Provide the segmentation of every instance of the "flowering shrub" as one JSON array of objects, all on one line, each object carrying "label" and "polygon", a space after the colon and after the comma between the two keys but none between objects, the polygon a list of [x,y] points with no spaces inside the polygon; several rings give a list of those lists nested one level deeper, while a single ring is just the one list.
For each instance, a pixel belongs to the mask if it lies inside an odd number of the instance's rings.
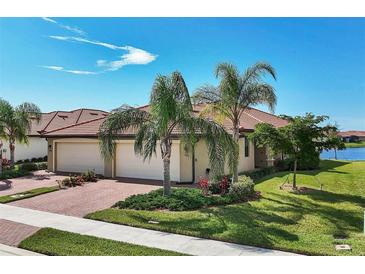
[{"label": "flowering shrub", "polygon": [[254,197],[255,193],[253,180],[249,177],[245,176],[240,176],[238,182],[236,182],[232,183],[229,189],[229,193],[228,194],[236,200],[240,201],[244,201],[248,199],[249,198]]},{"label": "flowering shrub", "polygon": [[207,178],[200,178],[198,182],[198,186],[202,191],[203,195],[208,195],[209,193],[209,179]]},{"label": "flowering shrub", "polygon": [[87,182],[96,182],[97,180],[97,178],[95,172],[89,170],[81,175],[84,181]]},{"label": "flowering shrub", "polygon": [[4,157],[1,161],[0,159],[2,166],[6,167],[4,166],[9,166],[10,164],[10,160],[9,160],[5,158]]},{"label": "flowering shrub", "polygon": [[224,176],[219,183],[220,191],[221,189],[221,194],[223,194],[227,193],[227,192],[229,188],[229,180],[227,176]]},{"label": "flowering shrub", "polygon": [[229,186],[229,178],[226,176],[218,176],[209,181],[209,191],[213,194],[218,194],[222,195],[228,192]]}]

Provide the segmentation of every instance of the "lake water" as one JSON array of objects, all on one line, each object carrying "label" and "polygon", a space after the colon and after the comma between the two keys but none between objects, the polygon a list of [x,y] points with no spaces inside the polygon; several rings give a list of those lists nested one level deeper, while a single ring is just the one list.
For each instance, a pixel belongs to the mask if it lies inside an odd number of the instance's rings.
[{"label": "lake water", "polygon": [[[337,151],[337,159],[340,160],[365,160],[365,147],[362,147],[358,148],[346,148],[345,150]],[[335,159],[335,154],[334,150],[329,150],[331,151],[323,151],[320,156],[321,159]]]}]

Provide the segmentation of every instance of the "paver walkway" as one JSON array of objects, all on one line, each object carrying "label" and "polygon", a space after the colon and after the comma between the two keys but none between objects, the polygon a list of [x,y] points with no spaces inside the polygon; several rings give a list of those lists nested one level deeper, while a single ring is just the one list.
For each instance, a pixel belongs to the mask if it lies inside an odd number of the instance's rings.
[{"label": "paver walkway", "polygon": [[254,247],[228,243],[219,241],[198,238],[144,229],[121,225],[106,223],[98,221],[85,219],[46,212],[2,204],[0,204],[0,219],[4,219],[29,225],[39,227],[49,227],[66,231],[124,242],[179,252],[194,255],[209,256],[213,256],[217,255],[222,256],[277,255],[298,255],[296,254]]},{"label": "paver walkway", "polygon": [[45,255],[41,254],[18,248],[1,244],[0,245],[0,256],[43,256]]},{"label": "paver walkway", "polygon": [[36,227],[24,224],[2,219],[0,219],[0,244],[2,244],[14,246],[18,246],[22,240],[23,240],[33,234],[41,228],[37,227]]}]

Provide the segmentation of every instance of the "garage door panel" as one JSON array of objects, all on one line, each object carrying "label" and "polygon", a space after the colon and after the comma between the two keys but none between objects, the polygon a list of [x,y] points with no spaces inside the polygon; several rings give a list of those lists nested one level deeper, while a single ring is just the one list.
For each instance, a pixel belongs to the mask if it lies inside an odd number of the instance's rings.
[{"label": "garage door panel", "polygon": [[[161,153],[158,149],[155,156],[154,154],[151,159],[147,159],[144,161],[142,156],[135,154],[134,147],[134,143],[121,143],[117,145],[116,156],[116,171],[115,173],[117,177],[139,178],[146,179],[163,180],[163,162],[161,157]],[[179,144],[173,144],[172,149],[172,154],[170,166],[170,172],[171,180],[175,181],[179,181],[180,177],[179,160]]]},{"label": "garage door panel", "polygon": [[92,170],[98,174],[104,174],[104,162],[101,156],[98,143],[57,143],[57,163],[56,167],[57,171],[66,172],[84,172],[88,170]]}]

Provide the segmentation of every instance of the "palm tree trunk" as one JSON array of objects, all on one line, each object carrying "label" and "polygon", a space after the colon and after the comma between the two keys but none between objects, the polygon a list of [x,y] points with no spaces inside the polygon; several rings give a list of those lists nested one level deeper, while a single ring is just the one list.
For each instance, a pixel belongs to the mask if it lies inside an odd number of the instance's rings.
[{"label": "palm tree trunk", "polygon": [[13,141],[9,141],[10,157],[10,166],[13,167],[15,162],[15,146]]},{"label": "palm tree trunk", "polygon": [[[238,123],[234,123],[233,128],[233,138],[237,145],[239,145],[239,130]],[[233,182],[237,182],[238,180],[238,168],[236,164],[233,168]],[[237,163],[238,165],[238,160]]]},{"label": "palm tree trunk", "polygon": [[161,150],[163,161],[164,176],[163,183],[163,194],[164,196],[168,196],[171,194],[171,190],[170,171],[170,167],[171,147],[171,142],[170,140],[166,140],[161,142]]},{"label": "palm tree trunk", "polygon": [[164,172],[163,189],[163,194],[164,196],[168,196],[171,194],[171,190],[170,173],[170,159],[164,159],[163,162]]},{"label": "palm tree trunk", "polygon": [[296,181],[297,165],[297,160],[296,158],[294,162],[293,173],[293,189],[296,189],[297,188]]}]

